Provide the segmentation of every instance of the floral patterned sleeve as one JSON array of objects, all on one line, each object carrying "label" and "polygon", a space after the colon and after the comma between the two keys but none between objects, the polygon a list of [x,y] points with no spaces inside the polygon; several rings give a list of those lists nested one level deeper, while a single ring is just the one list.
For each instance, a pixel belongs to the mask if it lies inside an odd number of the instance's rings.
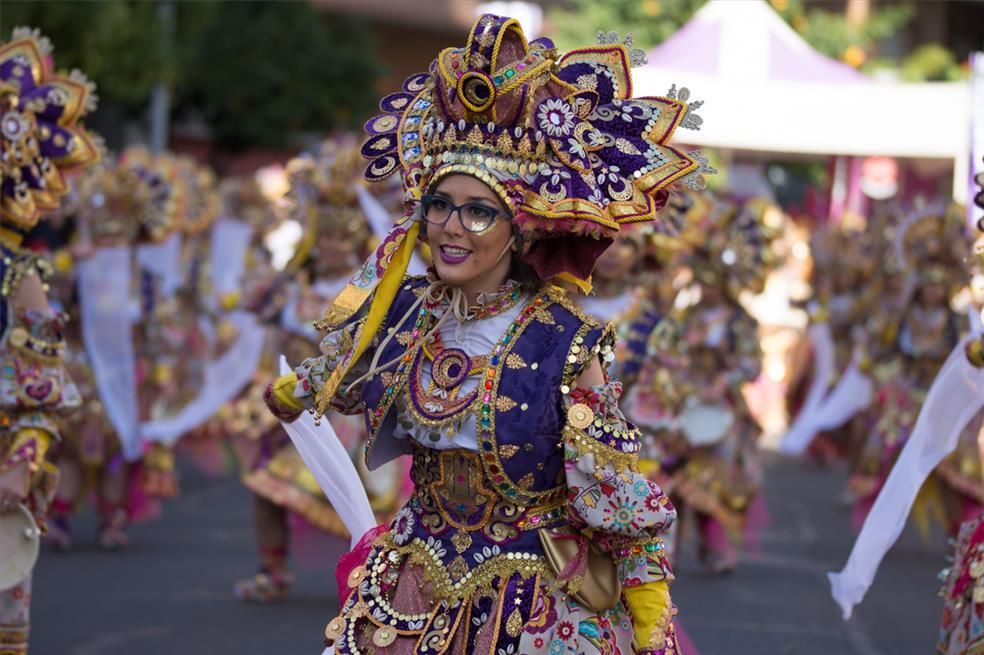
[{"label": "floral patterned sleeve", "polygon": [[621,384],[614,381],[589,388],[575,388],[563,398],[568,419],[564,429],[565,465],[569,500],[568,513],[573,525],[591,536],[592,540],[615,559],[624,587],[633,587],[652,582],[672,580],[672,573],[666,558],[661,534],[675,521],[676,511],[659,486],[638,472],[636,462],[641,440],[639,431],[625,419],[618,406]]}]

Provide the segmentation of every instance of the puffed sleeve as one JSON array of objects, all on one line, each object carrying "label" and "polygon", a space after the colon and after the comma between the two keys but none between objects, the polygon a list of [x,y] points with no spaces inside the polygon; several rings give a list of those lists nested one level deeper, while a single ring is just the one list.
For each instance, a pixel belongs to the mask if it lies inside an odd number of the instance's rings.
[{"label": "puffed sleeve", "polygon": [[639,430],[627,422],[618,406],[622,386],[617,381],[586,389],[575,388],[565,398],[567,424],[564,430],[566,475],[569,494],[569,516],[575,526],[592,534],[594,542],[614,557],[625,587],[673,578],[665,555],[662,536],[676,518],[675,509],[657,484],[639,473],[636,466],[641,440]]},{"label": "puffed sleeve", "polygon": [[[563,398],[567,418],[564,430],[565,471],[568,490],[568,517],[572,524],[613,557],[623,586],[623,594],[632,616],[637,652],[656,654],[674,652],[677,645],[672,620],[675,613],[668,587],[673,575],[666,557],[662,536],[676,518],[676,511],[659,486],[638,472],[637,461],[642,439],[639,430],[626,420],[618,405],[621,383],[606,379],[604,383],[586,388],[575,385]],[[609,364],[614,358],[613,338],[607,334],[592,351]],[[582,370],[591,362],[577,357]]]}]

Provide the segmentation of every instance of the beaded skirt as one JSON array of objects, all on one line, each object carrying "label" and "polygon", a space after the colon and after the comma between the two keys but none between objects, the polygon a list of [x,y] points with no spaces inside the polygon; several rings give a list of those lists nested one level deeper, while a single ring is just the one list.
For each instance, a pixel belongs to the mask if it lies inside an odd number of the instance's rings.
[{"label": "beaded skirt", "polygon": [[563,486],[536,507],[524,507],[501,498],[484,479],[479,455],[463,450],[434,451],[418,447],[414,454],[414,494],[396,516],[389,531],[375,541],[365,565],[354,569],[348,580],[353,590],[344,602],[340,614],[327,625],[326,636],[335,653],[425,654],[462,653],[631,653],[632,621],[621,601],[613,609],[598,613],[581,606],[558,580],[542,549],[538,529],[564,525],[567,501]]}]

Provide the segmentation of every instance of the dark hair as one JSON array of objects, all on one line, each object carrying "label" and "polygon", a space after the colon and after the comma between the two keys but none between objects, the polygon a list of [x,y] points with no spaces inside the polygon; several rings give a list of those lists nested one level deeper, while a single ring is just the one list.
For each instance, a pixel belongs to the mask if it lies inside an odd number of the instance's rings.
[{"label": "dark hair", "polygon": [[514,224],[512,230],[516,248],[511,254],[511,263],[508,278],[518,283],[523,290],[530,293],[535,292],[541,288],[544,282],[540,278],[534,268],[522,260],[522,254],[524,251],[524,240],[522,234]]}]

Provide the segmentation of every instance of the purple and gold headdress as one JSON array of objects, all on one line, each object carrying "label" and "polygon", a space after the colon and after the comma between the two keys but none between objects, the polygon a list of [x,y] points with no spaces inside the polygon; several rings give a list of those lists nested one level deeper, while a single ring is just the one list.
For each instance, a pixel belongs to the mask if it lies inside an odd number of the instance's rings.
[{"label": "purple and gold headdress", "polygon": [[[630,66],[640,54],[606,35],[604,43],[560,55],[549,38],[527,41],[518,20],[487,14],[477,19],[463,47],[443,49],[426,72],[409,77],[400,91],[384,97],[379,104],[384,113],[364,124],[369,137],[360,151],[370,161],[364,176],[370,181],[381,181],[399,171],[403,179],[407,218],[413,215],[420,197],[446,176],[462,172],[485,182],[511,211],[513,225],[521,232],[524,249],[520,256],[544,280],[563,280],[588,290],[593,265],[623,225],[652,222],[656,230],[664,229],[657,216],[674,182],[702,187],[702,173],[711,171],[697,153],[686,153],[668,143],[677,126],[697,129],[702,121],[691,112],[701,103],[687,104],[688,92],[672,90],[664,97],[632,98]],[[320,325],[327,327],[349,318],[375,293],[363,331],[346,361],[355,361],[374,335],[402,280],[420,225],[403,221],[380,245],[346,289],[337,297]],[[329,380],[324,393],[330,396],[335,384]],[[339,379],[346,369],[344,365],[337,369]]]},{"label": "purple and gold headdress", "polygon": [[677,126],[698,128],[701,120],[690,112],[700,104],[689,105],[673,91],[666,97],[632,98],[630,63],[634,53],[621,43],[607,43],[558,54],[552,42],[543,38],[528,43],[517,20],[486,14],[475,23],[464,47],[444,49],[427,72],[409,77],[401,91],[384,97],[380,104],[384,114],[367,121],[363,155],[371,159],[365,175],[372,182],[401,171],[408,201],[412,203],[447,174],[465,173],[483,180],[500,196],[531,249],[523,256],[544,280],[559,276],[586,285],[595,260],[623,224],[653,221],[661,229],[657,213],[671,184],[692,175],[691,183],[698,184],[702,161],[668,144]]},{"label": "purple and gold headdress", "polygon": [[83,168],[99,160],[101,148],[95,137],[85,130],[79,121],[96,107],[95,86],[78,71],[67,74],[54,74],[50,41],[29,28],[16,28],[11,41],[0,45],[0,169],[2,173],[0,211],[4,225],[23,232],[33,228],[44,214],[58,209],[62,197],[71,190],[63,175],[67,170]]}]

